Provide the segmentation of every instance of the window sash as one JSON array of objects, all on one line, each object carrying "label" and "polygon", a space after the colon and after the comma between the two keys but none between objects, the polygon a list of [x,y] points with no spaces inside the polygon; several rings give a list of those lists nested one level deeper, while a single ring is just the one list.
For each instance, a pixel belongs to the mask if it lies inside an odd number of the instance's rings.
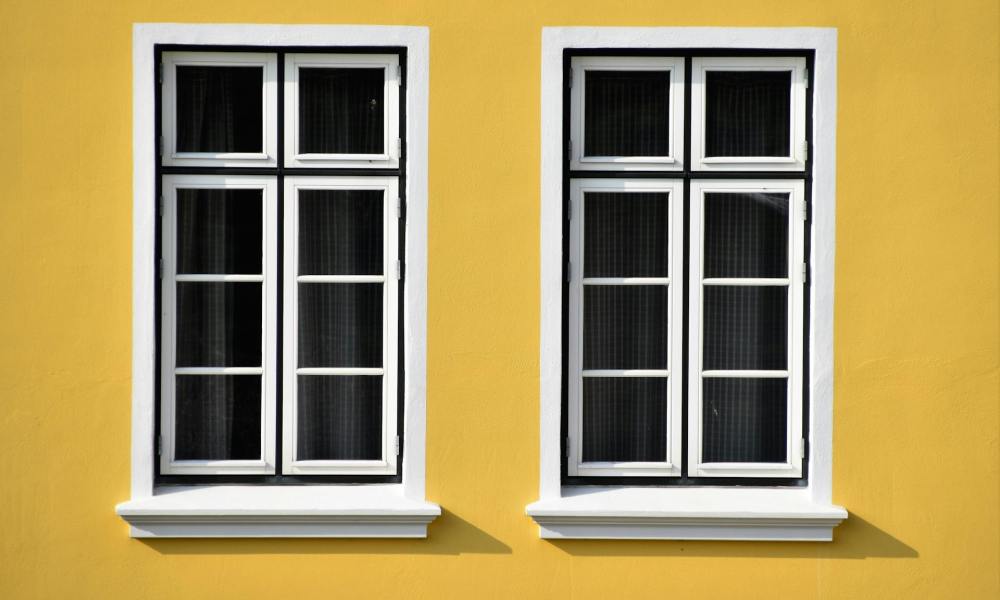
[{"label": "window sash", "polygon": [[[399,166],[401,148],[396,144],[399,137],[399,92],[402,80],[398,54],[340,54],[294,53],[285,55],[285,166],[301,168],[395,168]],[[299,153],[299,72],[300,68],[379,68],[384,70],[383,111],[383,153],[364,154]]]},{"label": "window sash", "polygon": [[[573,57],[571,66],[572,72],[570,134],[571,149],[570,156],[572,170],[603,170],[614,171],[651,170],[674,171],[683,169],[682,161],[684,126],[684,59],[680,57]],[[669,117],[669,156],[644,157],[640,156],[584,156],[584,129],[586,72],[594,70],[617,71],[669,71],[671,75]]]},{"label": "window sash", "polygon": [[[691,121],[690,160],[692,170],[701,171],[804,171],[806,158],[806,90],[807,86],[806,59],[801,57],[697,57],[692,59],[691,88]],[[790,126],[790,157],[755,156],[706,157],[706,74],[710,71],[791,71]]]},{"label": "window sash", "polygon": [[[216,167],[277,167],[277,105],[278,101],[277,53],[221,52],[164,52],[162,56],[162,94],[161,119],[163,143],[162,165],[167,166]],[[262,153],[229,152],[177,152],[176,96],[177,92],[176,67],[185,65],[208,66],[259,66],[263,68],[262,106]]]},{"label": "window sash", "polygon": [[[689,292],[688,467],[688,475],[692,477],[761,477],[798,478],[802,476],[803,447],[802,421],[803,409],[802,381],[804,365],[803,347],[804,277],[804,238],[805,234],[804,183],[800,180],[693,180],[690,185],[690,271]],[[703,278],[705,195],[709,193],[785,193],[789,194],[788,278],[754,278],[708,279]],[[735,285],[788,287],[787,350],[786,368],[782,370],[703,370],[703,290],[706,285]],[[786,463],[707,463],[702,460],[703,381],[708,378],[738,377],[748,379],[781,378],[786,380]]]},{"label": "window sash", "polygon": [[[397,268],[399,249],[398,179],[394,177],[333,177],[302,176],[284,178],[284,223],[283,392],[282,473],[296,475],[364,475],[395,474],[397,467],[396,441],[397,427],[398,351],[398,301],[399,279]],[[298,289],[300,283],[332,282],[379,282],[383,283],[382,368],[298,368]],[[300,190],[378,190],[383,192],[383,275],[298,275],[298,219]],[[382,377],[382,455],[380,460],[297,460],[298,406],[298,375],[313,375],[334,377],[354,375]]]},{"label": "window sash", "polygon": [[[680,263],[683,252],[683,185],[679,180],[579,179],[571,182],[569,317],[569,351],[568,411],[569,435],[567,472],[571,476],[621,476],[676,477],[681,475],[682,436],[681,372],[683,308],[683,269]],[[590,192],[638,193],[668,193],[669,242],[668,277],[584,278],[584,195]],[[609,285],[668,285],[667,325],[668,329],[667,368],[660,370],[583,370],[583,306],[584,286]],[[667,419],[666,460],[653,462],[583,462],[583,381],[585,377],[668,377]]]},{"label": "window sash", "polygon": [[[160,454],[160,473],[167,475],[192,475],[271,474],[275,472],[276,323],[277,291],[277,225],[273,217],[276,213],[276,178],[232,175],[164,175],[163,180],[163,205],[161,307],[161,387],[160,432],[162,447]],[[254,367],[176,367],[177,308],[176,297],[176,283],[186,281],[260,281],[262,290],[262,321],[261,325],[262,365]],[[177,274],[177,190],[192,189],[260,189],[263,197],[262,266],[261,275]],[[175,422],[176,414],[175,376],[192,374],[235,375],[261,375],[261,458],[257,460],[176,460]]]}]

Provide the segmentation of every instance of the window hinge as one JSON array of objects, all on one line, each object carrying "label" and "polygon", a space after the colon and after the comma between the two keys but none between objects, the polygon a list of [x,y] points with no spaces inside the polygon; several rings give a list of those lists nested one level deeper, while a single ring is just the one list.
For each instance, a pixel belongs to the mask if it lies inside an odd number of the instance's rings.
[{"label": "window hinge", "polygon": [[805,438],[800,439],[800,455],[804,460],[807,456],[807,442]]},{"label": "window hinge", "polygon": [[567,155],[571,157],[572,157],[572,141],[571,139],[567,141]]},{"label": "window hinge", "polygon": [[162,62],[157,65],[157,77],[158,83],[162,85],[163,81],[163,73],[164,69],[163,64]]},{"label": "window hinge", "polygon": [[572,278],[572,271],[571,269],[572,265],[570,261],[567,261],[565,265],[566,275],[566,282],[571,282]]},{"label": "window hinge", "polygon": [[397,259],[395,268],[396,272],[396,276],[397,280],[401,280],[403,278],[404,268],[403,262]]},{"label": "window hinge", "polygon": [[402,147],[402,142],[401,138],[397,138],[396,141],[396,149],[397,157],[401,159],[403,150]]},{"label": "window hinge", "polygon": [[164,153],[164,138],[161,134],[158,139],[159,149],[159,154],[161,157]]},{"label": "window hinge", "polygon": [[402,216],[402,205],[401,198],[397,197],[396,200],[396,215],[397,219],[401,218]]},{"label": "window hinge", "polygon": [[803,70],[803,81],[804,85],[808,90],[809,84],[809,71],[807,68]]},{"label": "window hinge", "polygon": [[156,451],[158,456],[162,455],[163,452],[162,435],[158,435],[157,438],[157,447]]},{"label": "window hinge", "polygon": [[162,194],[161,194],[158,199],[158,217],[162,217],[164,213],[164,199]]},{"label": "window hinge", "polygon": [[566,207],[566,220],[571,222],[572,218],[572,202],[567,202]]},{"label": "window hinge", "polygon": [[571,68],[568,72],[568,83],[567,87],[572,89],[573,85],[573,69]]},{"label": "window hinge", "polygon": [[802,283],[806,283],[807,281],[808,275],[808,271],[807,264],[802,262],[801,267]]},{"label": "window hinge", "polygon": [[802,221],[808,221],[808,204],[806,200],[802,200],[800,206],[800,213]]},{"label": "window hinge", "polygon": [[808,141],[803,141],[802,144],[802,149],[803,161],[804,161],[808,160],[809,152],[809,146]]},{"label": "window hinge", "polygon": [[397,84],[401,85],[402,83],[402,65],[397,63],[396,66],[395,71],[395,75],[397,80]]},{"label": "window hinge", "polygon": [[162,279],[163,277],[164,266],[162,257],[158,259],[157,268],[158,279]]},{"label": "window hinge", "polygon": [[395,456],[399,456],[400,454],[400,438],[397,434],[394,439],[394,452]]},{"label": "window hinge", "polygon": [[568,435],[565,439],[565,455],[568,459],[571,455],[571,439]]}]

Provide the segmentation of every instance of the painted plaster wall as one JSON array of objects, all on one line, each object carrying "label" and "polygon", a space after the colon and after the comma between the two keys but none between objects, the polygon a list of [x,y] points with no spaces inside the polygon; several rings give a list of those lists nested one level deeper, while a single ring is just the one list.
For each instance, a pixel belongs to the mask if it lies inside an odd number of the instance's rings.
[{"label": "painted plaster wall", "polygon": [[[345,598],[614,598],[995,598],[1000,596],[1000,330],[1000,131],[1000,9],[996,0],[947,2],[777,0],[697,2],[457,2],[417,0],[384,3],[252,0],[201,2],[49,2],[6,0],[0,4],[0,422],[0,598]],[[427,494],[446,510],[425,540],[132,540],[112,507],[129,495],[131,143],[131,24],[156,21],[429,25],[431,52]],[[839,28],[838,194],[834,501],[853,513],[830,544],[542,541],[522,509],[538,495],[539,60],[542,25],[830,26]]]}]

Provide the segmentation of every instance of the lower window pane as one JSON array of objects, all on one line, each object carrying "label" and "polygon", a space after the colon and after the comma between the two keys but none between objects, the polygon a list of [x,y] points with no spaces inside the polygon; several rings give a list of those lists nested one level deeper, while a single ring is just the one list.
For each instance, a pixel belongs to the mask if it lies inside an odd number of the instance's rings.
[{"label": "lower window pane", "polygon": [[582,458],[584,462],[641,462],[652,461],[661,462],[666,461],[668,378],[583,378],[583,447]]},{"label": "lower window pane", "polygon": [[703,382],[702,441],[702,462],[748,462],[781,463],[786,462],[787,430],[787,379],[761,379],[705,378]]},{"label": "lower window pane", "polygon": [[666,369],[668,365],[668,285],[589,285],[584,287],[583,369]]},{"label": "lower window pane", "polygon": [[298,367],[347,367],[376,368],[382,366],[382,326],[383,304],[381,283],[299,283]]},{"label": "lower window pane", "polygon": [[175,456],[176,460],[256,460],[261,458],[261,377],[257,375],[178,375],[176,379]]},{"label": "lower window pane", "polygon": [[297,460],[377,460],[382,458],[382,378],[375,376],[298,376],[297,418]]},{"label": "lower window pane", "polygon": [[783,370],[787,368],[787,308],[788,288],[784,286],[704,286],[704,305],[703,328],[704,333],[703,370]]}]

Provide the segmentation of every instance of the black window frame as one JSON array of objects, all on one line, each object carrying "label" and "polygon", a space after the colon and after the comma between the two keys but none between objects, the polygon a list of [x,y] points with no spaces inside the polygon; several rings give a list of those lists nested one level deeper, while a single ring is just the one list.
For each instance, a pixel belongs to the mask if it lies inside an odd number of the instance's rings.
[{"label": "black window frame", "polygon": [[[563,50],[562,65],[562,211],[561,345],[563,349],[561,363],[560,470],[561,485],[578,486],[742,487],[808,487],[808,450],[810,409],[809,394],[809,328],[811,293],[810,260],[812,219],[813,147],[813,81],[815,50],[803,49],[771,50],[753,49],[691,48],[680,49],[574,48]],[[803,453],[801,478],[761,477],[691,477],[688,473],[689,298],[690,240],[690,182],[694,180],[725,179],[760,180],[786,179],[803,181],[806,213],[803,242],[807,276],[803,286],[802,421],[802,435],[806,445]],[[570,250],[570,185],[572,180],[589,178],[612,179],[665,179],[683,182],[684,240],[682,262],[683,271],[682,378],[682,451],[680,476],[572,476],[568,475],[569,405],[569,311],[570,291],[569,272]],[[805,59],[807,74],[805,129],[806,157],[804,169],[800,171],[724,170],[696,171],[691,169],[691,97],[692,59],[704,57],[792,57]],[[667,57],[684,58],[684,77],[682,170],[571,170],[571,156],[572,58],[585,56],[618,57]]]},{"label": "black window frame", "polygon": [[[155,44],[154,49],[154,109],[155,115],[154,140],[162,140],[162,68],[164,52],[238,52],[275,54],[277,58],[277,144],[276,165],[272,167],[163,166],[162,146],[157,142],[154,151],[156,202],[162,196],[163,175],[251,175],[275,177],[276,185],[277,269],[276,339],[275,474],[177,475],[161,474],[159,455],[161,432],[161,369],[155,369],[154,436],[154,486],[227,485],[309,485],[402,483],[405,390],[402,384],[405,378],[404,314],[406,228],[406,181],[407,147],[406,132],[407,48],[400,46],[288,46]],[[285,176],[388,176],[398,178],[399,207],[398,234],[400,270],[399,274],[397,324],[397,413],[396,417],[397,457],[395,475],[330,474],[294,475],[282,473],[283,440],[283,346],[282,337],[284,297],[283,285],[284,271],[282,256],[284,249],[284,180]],[[395,54],[399,57],[400,79],[398,105],[400,142],[398,168],[306,168],[285,166],[285,54],[339,54]],[[155,306],[156,364],[160,365],[163,343],[161,331],[162,280],[158,275],[155,279]],[[163,253],[163,215],[157,212],[155,251],[156,265],[160,264]]]}]

